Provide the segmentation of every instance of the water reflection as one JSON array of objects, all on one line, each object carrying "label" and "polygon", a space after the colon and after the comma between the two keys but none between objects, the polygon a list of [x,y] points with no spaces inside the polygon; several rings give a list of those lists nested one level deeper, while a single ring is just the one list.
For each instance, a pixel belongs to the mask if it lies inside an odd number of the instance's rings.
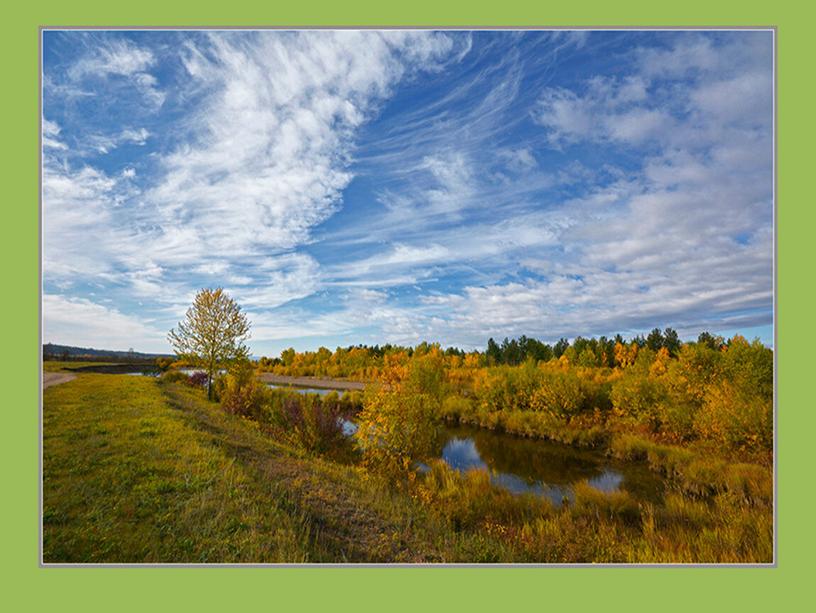
[{"label": "water reflection", "polygon": [[584,479],[593,487],[606,492],[625,490],[638,499],[657,501],[661,498],[662,482],[659,477],[641,465],[615,462],[596,452],[576,449],[569,446],[546,441],[525,439],[481,429],[461,427],[445,427],[442,432],[438,456],[454,469],[464,471],[475,468],[489,471],[492,483],[516,493],[531,493],[546,497],[559,504],[565,499],[573,500],[572,485]]}]

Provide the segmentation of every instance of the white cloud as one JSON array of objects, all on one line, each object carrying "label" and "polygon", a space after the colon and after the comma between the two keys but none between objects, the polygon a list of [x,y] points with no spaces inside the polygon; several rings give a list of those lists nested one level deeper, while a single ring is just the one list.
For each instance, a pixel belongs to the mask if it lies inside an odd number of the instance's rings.
[{"label": "white cloud", "polygon": [[139,318],[124,314],[114,308],[107,307],[82,298],[70,298],[56,294],[43,294],[44,341],[67,345],[86,346],[90,343],[99,343],[96,348],[125,350],[133,346],[145,351],[168,352],[169,347],[165,339],[166,333],[158,330]]},{"label": "white cloud", "polygon": [[620,79],[593,79],[589,81],[587,93],[583,95],[561,88],[548,88],[541,93],[534,115],[535,121],[545,128],[551,145],[557,148],[585,140],[617,142],[635,146],[651,138],[661,138],[672,131],[676,122],[662,107],[648,108],[647,82],[640,77]]},{"label": "white cloud", "polygon": [[306,254],[289,253],[257,261],[246,269],[246,274],[233,276],[231,282],[237,286],[229,289],[239,303],[250,309],[270,309],[294,300],[306,297],[315,292],[321,285],[321,276],[318,262]]},{"label": "white cloud", "polygon": [[68,148],[66,144],[62,142],[57,138],[61,131],[60,126],[55,122],[42,118],[42,143],[43,149],[62,150],[67,150]]},{"label": "white cloud", "polygon": [[[188,116],[194,139],[158,160],[165,172],[155,185],[142,194],[127,179],[135,178],[135,168],[127,167],[118,178],[86,165],[76,169],[53,157],[46,158],[44,177],[46,278],[53,282],[92,277],[130,285],[137,295],[172,301],[182,272],[194,268],[199,274],[226,275],[224,280],[239,286],[235,291],[249,307],[271,307],[316,291],[320,275],[314,258],[285,253],[309,240],[310,230],[339,208],[341,192],[351,179],[349,164],[355,130],[371,116],[399,79],[421,69],[435,69],[452,46],[444,35],[425,33],[328,32],[266,35],[213,34],[197,46],[187,45],[184,62],[203,98],[203,105]],[[152,52],[125,41],[93,39],[92,51],[73,65],[69,74],[76,80],[111,75],[131,78],[142,89],[155,89],[157,82],[147,71],[157,66]],[[88,146],[104,153],[123,143],[143,145],[151,135],[146,128],[127,128],[113,136],[93,135],[84,137]],[[163,269],[159,278],[146,278],[140,273],[147,262],[155,262]],[[50,121],[43,126],[49,136],[59,134],[59,127]],[[234,269],[229,263],[253,262]],[[253,266],[266,257],[265,266]]]},{"label": "white cloud", "polygon": [[[473,41],[458,49],[450,36],[409,32],[246,33],[192,37],[182,50],[190,108],[177,132],[185,137],[173,151],[157,151],[146,163],[104,172],[89,166],[72,166],[58,157],[62,134],[57,123],[43,120],[46,281],[62,285],[63,312],[94,309],[66,296],[74,282],[109,283],[172,317],[199,284],[224,285],[253,316],[255,340],[351,334],[373,329],[378,341],[440,340],[465,346],[482,346],[487,336],[525,334],[546,337],[636,330],[661,325],[690,328],[714,320],[743,325],[767,322],[771,293],[771,69],[766,48],[748,42],[711,43],[708,38],[680,37],[667,49],[636,49],[616,76],[592,76],[566,86],[525,91],[525,59],[510,53],[449,89],[440,99],[388,119],[361,153],[357,148],[362,126],[377,114],[398,83],[462,59]],[[77,71],[77,80],[92,79],[88,67],[97,62],[102,75],[127,78],[143,93],[158,87],[155,56],[128,44],[100,46]],[[358,171],[365,179],[383,171],[374,202],[350,223],[325,223],[343,206],[342,195]],[[147,128],[128,128],[106,137],[85,136],[88,146],[107,151],[120,144],[155,145]],[[585,34],[552,38],[553,49],[580,49],[588,42]],[[328,291],[317,312],[294,301]],[[524,139],[501,140],[526,121]],[[382,289],[405,286],[392,294]]]},{"label": "white cloud", "polygon": [[141,48],[130,42],[122,39],[104,39],[90,38],[91,51],[68,69],[68,75],[74,83],[87,79],[107,78],[111,76],[127,78],[139,90],[150,105],[157,109],[163,104],[166,94],[159,89],[157,79],[147,71],[156,64],[156,59],[150,50]]},{"label": "white cloud", "polygon": [[78,275],[93,275],[108,270],[111,264],[110,257],[115,251],[117,241],[111,235],[116,231],[113,221],[112,209],[115,205],[115,194],[116,180],[91,167],[85,167],[73,172],[54,161],[47,160],[43,168],[43,179],[44,273],[47,279]]},{"label": "white cloud", "polygon": [[408,33],[340,32],[247,37],[213,34],[207,47],[188,47],[185,63],[190,74],[212,92],[197,118],[197,139],[164,159],[166,177],[146,197],[158,208],[163,226],[183,224],[210,255],[246,254],[261,250],[285,250],[308,241],[311,229],[337,211],[342,192],[353,176],[347,171],[355,129],[368,117],[397,80],[410,68],[394,53],[399,49],[421,64],[436,62],[449,47],[443,36]]},{"label": "white cloud", "polygon": [[74,153],[82,154],[86,152],[97,154],[106,154],[118,147],[124,144],[132,144],[140,146],[144,146],[150,136],[150,132],[144,128],[137,129],[126,129],[116,134],[109,135],[101,134],[91,134],[83,135],[79,141],[78,146]]}]

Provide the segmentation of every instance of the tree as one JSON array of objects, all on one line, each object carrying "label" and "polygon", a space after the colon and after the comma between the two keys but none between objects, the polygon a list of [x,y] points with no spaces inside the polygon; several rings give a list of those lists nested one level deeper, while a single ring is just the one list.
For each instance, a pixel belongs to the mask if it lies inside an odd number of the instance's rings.
[{"label": "tree", "polygon": [[674,329],[667,327],[664,331],[664,341],[663,345],[672,357],[676,357],[679,352],[681,344],[677,333]]},{"label": "tree", "polygon": [[489,362],[493,364],[497,364],[501,362],[502,354],[501,349],[492,337],[488,341],[487,345],[486,354]]},{"label": "tree", "polygon": [[658,328],[656,328],[651,331],[646,340],[646,346],[653,351],[656,352],[663,347],[665,342],[662,331]]},{"label": "tree", "polygon": [[193,304],[187,311],[184,321],[179,322],[177,329],[173,329],[168,333],[168,338],[178,356],[182,359],[206,370],[207,379],[208,399],[212,399],[212,385],[213,377],[217,369],[239,359],[247,359],[249,350],[244,343],[249,337],[249,322],[238,304],[221,289],[201,289],[196,295]]},{"label": "tree", "polygon": [[568,340],[566,338],[562,338],[553,346],[553,353],[555,358],[560,358],[564,353],[570,345]]},{"label": "tree", "polygon": [[704,331],[698,336],[697,343],[700,344],[705,345],[711,349],[719,351],[724,343],[724,339],[721,337],[712,335],[709,331]]}]

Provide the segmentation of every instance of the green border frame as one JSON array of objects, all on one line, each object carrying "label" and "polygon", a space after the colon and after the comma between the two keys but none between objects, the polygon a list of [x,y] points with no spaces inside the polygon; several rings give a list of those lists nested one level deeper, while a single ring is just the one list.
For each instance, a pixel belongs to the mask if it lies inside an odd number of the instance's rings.
[{"label": "green border frame", "polygon": [[[404,6],[354,0],[276,6],[257,0],[237,0],[212,7],[188,0],[173,2],[151,0],[121,5],[96,0],[42,1],[6,8],[2,44],[3,69],[2,162],[5,192],[0,238],[5,286],[1,303],[6,341],[0,355],[4,394],[0,448],[3,476],[2,600],[13,610],[173,610],[220,611],[258,606],[280,610],[376,610],[403,611],[454,607],[466,610],[511,611],[529,607],[613,610],[769,610],[790,603],[811,601],[805,580],[812,572],[813,531],[808,521],[811,476],[806,455],[815,413],[805,404],[808,359],[806,338],[810,268],[804,246],[815,217],[804,181],[814,135],[810,94],[813,56],[811,9],[780,1],[766,4],[690,0],[677,7],[644,1],[561,3],[549,6],[529,0],[510,0],[484,7],[460,0],[446,2],[418,0]],[[39,26],[160,26],[299,26],[308,25],[367,26],[777,26],[778,133],[777,278],[777,323],[778,497],[777,568],[709,568],[387,568],[43,568],[39,567],[38,334],[39,292],[38,187]]]}]

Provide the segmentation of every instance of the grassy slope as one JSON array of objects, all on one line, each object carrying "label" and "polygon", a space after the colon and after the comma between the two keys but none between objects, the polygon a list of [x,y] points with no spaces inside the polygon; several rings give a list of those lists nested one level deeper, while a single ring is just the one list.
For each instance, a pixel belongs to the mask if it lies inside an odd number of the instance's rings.
[{"label": "grassy slope", "polygon": [[487,545],[482,537],[453,535],[406,496],[386,493],[350,467],[301,456],[259,432],[252,422],[236,419],[185,386],[164,385],[148,378],[83,373],[74,381],[47,389],[44,394],[44,555],[45,562],[186,562],[411,561],[480,560],[486,550],[496,556],[495,542]]},{"label": "grassy slope", "polygon": [[44,560],[48,562],[208,561],[277,560],[306,560],[309,556],[304,524],[285,512],[269,488],[263,488],[207,436],[190,427],[189,421],[165,401],[155,381],[138,377],[83,375],[74,381],[47,389],[44,394]]}]

